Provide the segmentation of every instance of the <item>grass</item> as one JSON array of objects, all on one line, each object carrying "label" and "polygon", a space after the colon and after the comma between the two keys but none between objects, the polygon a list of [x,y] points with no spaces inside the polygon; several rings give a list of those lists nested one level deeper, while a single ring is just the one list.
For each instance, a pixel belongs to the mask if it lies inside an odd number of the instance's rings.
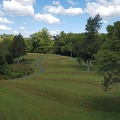
[{"label": "grass", "polygon": [[[49,54],[28,54],[26,59],[34,58],[36,61],[31,65],[34,67],[35,71],[32,75],[21,79],[16,80],[12,80],[0,81],[0,120],[97,120],[120,120],[120,91],[119,85],[111,89],[106,92],[103,89],[102,84],[101,86],[102,77],[97,75],[94,71],[90,72],[85,72],[85,65],[79,66],[75,59],[73,58],[55,55]],[[40,73],[40,68],[36,67],[35,62],[38,61],[41,56],[43,58],[40,64],[44,69],[44,72]]]}]

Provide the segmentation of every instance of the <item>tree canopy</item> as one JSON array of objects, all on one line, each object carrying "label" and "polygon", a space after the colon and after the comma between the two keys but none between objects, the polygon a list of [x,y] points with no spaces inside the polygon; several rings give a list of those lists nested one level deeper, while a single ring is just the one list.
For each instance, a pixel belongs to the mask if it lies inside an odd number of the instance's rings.
[{"label": "tree canopy", "polygon": [[53,45],[52,41],[51,36],[46,28],[43,28],[42,30],[31,35],[31,42],[32,40],[31,45],[31,52],[32,52],[35,53],[33,52],[40,53],[48,53],[53,49]]},{"label": "tree canopy", "polygon": [[120,33],[119,35],[120,29],[120,20],[118,23],[118,21],[113,24],[115,25],[109,25],[107,28],[108,33],[107,35],[107,39],[104,43],[101,49],[96,55],[96,66],[98,73],[102,74],[104,77],[103,86],[104,84],[105,89],[106,89],[115,83],[116,83],[120,82]]},{"label": "tree canopy", "polygon": [[97,53],[99,49],[98,32],[101,27],[101,23],[102,25],[101,21],[102,19],[99,14],[97,15],[93,18],[91,17],[87,20],[87,24],[85,30],[86,28],[86,33],[84,33],[84,37],[83,38],[78,44],[79,48],[78,46],[78,53],[77,51],[78,58],[84,60],[84,62],[87,62],[87,71],[90,71],[90,61],[94,59],[94,54],[96,54]]},{"label": "tree canopy", "polygon": [[24,39],[22,35],[20,34],[15,36],[14,35],[12,46],[11,47],[12,53],[14,56],[14,57],[18,58],[17,63],[18,65],[19,63],[19,57],[26,54],[26,48]]}]

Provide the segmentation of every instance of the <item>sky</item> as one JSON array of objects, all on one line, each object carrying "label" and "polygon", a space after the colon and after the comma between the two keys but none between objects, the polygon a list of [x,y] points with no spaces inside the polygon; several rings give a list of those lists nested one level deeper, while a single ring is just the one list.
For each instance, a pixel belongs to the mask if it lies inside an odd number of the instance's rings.
[{"label": "sky", "polygon": [[42,28],[47,28],[51,35],[55,35],[61,33],[59,32],[64,31],[66,33],[72,32],[73,33],[80,33],[85,32],[85,25],[87,24],[87,20],[89,17],[93,17],[97,14],[99,13],[101,15],[103,24],[101,30],[98,32],[102,33],[106,33],[106,26],[111,25],[115,22],[120,20],[120,0],[0,0],[0,34],[13,34],[15,35],[21,33],[24,37],[28,37],[36,32],[41,31]]}]

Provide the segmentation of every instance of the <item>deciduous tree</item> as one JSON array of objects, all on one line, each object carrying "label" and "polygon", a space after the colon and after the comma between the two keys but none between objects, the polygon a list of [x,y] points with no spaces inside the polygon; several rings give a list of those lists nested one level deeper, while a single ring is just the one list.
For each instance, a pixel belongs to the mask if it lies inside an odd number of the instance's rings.
[{"label": "deciduous tree", "polygon": [[96,58],[96,66],[98,73],[103,75],[104,77],[103,84],[105,88],[106,89],[115,83],[116,83],[120,82],[120,21],[118,21],[113,24],[115,25],[110,25],[107,27],[108,35],[107,33],[108,37],[107,39],[104,43],[101,50],[97,53]]},{"label": "deciduous tree", "polygon": [[31,35],[32,45],[31,44],[32,49],[31,47],[31,52],[44,53],[49,53],[53,48],[52,49],[53,45],[52,40],[51,41],[51,36],[46,28],[43,28],[42,30]]}]

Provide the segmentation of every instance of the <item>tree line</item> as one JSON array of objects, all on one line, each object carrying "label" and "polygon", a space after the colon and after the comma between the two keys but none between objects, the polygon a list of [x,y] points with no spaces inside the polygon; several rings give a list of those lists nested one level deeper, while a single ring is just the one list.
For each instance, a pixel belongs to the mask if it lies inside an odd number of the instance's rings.
[{"label": "tree line", "polygon": [[104,77],[103,84],[106,89],[110,86],[120,81],[120,74],[119,76],[120,70],[120,21],[115,22],[113,25],[108,25],[106,29],[108,33],[99,33],[100,28],[101,30],[102,24],[102,19],[101,17],[98,13],[96,16],[88,18],[85,28],[86,32],[82,33],[66,33],[62,30],[59,35],[53,36],[52,37],[46,28],[44,28],[40,31],[33,34],[28,38],[23,38],[22,34],[16,35],[5,35],[7,34],[0,35],[0,64],[1,70],[0,68],[0,73],[2,73],[2,68],[13,62],[16,57],[17,59],[17,64],[19,64],[19,57],[26,54],[27,53],[45,53],[43,54],[50,53],[74,57],[76,57],[79,64],[83,61],[88,64],[87,65],[87,71],[90,71],[90,64],[92,63],[95,67],[98,73],[103,75]]},{"label": "tree line", "polygon": [[21,34],[17,35],[13,36],[15,35],[7,35],[5,34],[0,36],[1,40],[0,45],[0,75],[2,75],[4,77],[9,76],[13,76],[9,74],[13,74],[12,73],[8,67],[8,64],[12,64],[17,57],[17,64],[19,64],[19,60],[20,56],[22,56],[26,54],[26,47],[24,39],[22,35]]}]

